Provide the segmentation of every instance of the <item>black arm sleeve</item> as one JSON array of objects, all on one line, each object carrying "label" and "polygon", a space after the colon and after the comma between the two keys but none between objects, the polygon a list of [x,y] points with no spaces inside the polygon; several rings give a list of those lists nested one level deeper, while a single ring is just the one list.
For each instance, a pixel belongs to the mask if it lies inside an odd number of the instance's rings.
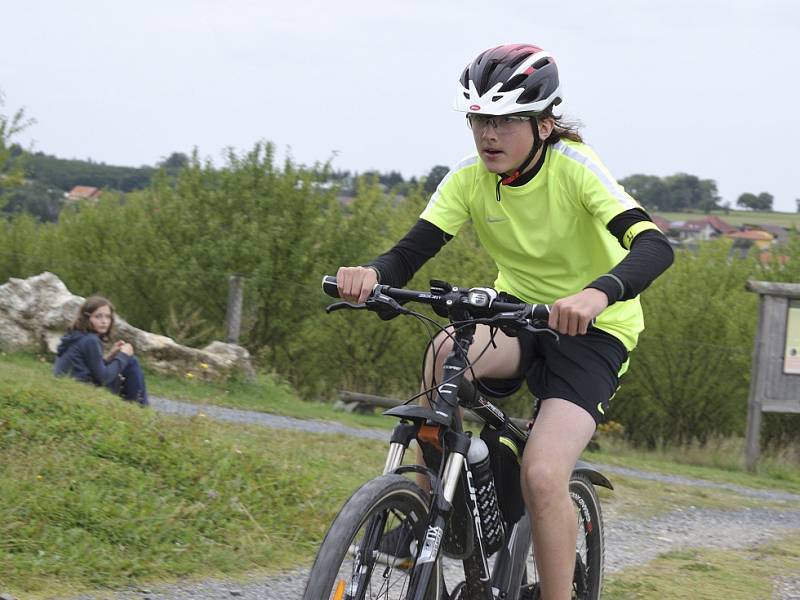
[{"label": "black arm sleeve", "polygon": [[[647,229],[638,234],[632,241],[629,254],[608,273],[601,276],[585,287],[599,289],[609,297],[609,305],[620,300],[628,300],[637,296],[674,262],[674,251],[663,233],[654,229]],[[617,216],[609,223],[607,228],[622,244],[625,232],[638,221],[650,221],[649,216],[642,209],[632,209]]]},{"label": "black arm sleeve", "polygon": [[375,268],[379,274],[379,283],[396,287],[401,287],[406,284],[426,261],[434,256],[453,237],[428,221],[419,219],[409,231],[392,249],[365,265]]}]

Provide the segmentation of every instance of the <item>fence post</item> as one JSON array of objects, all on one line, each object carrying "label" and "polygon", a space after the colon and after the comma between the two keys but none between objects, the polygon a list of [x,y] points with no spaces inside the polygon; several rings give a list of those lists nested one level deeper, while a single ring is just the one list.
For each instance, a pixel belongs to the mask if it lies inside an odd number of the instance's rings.
[{"label": "fence post", "polygon": [[237,344],[239,339],[241,324],[241,318],[243,298],[243,288],[244,280],[242,276],[238,275],[233,275],[229,277],[229,289],[226,316],[226,342]]}]

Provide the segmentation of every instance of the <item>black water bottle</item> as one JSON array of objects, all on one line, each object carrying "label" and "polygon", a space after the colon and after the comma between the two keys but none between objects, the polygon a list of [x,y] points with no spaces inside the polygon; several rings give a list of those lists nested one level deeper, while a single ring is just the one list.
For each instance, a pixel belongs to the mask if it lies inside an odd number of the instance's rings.
[{"label": "black water bottle", "polygon": [[487,555],[491,555],[502,547],[505,536],[505,525],[500,511],[490,463],[488,447],[482,439],[473,436],[471,440],[467,458],[475,487],[479,516],[480,514],[483,543]]}]

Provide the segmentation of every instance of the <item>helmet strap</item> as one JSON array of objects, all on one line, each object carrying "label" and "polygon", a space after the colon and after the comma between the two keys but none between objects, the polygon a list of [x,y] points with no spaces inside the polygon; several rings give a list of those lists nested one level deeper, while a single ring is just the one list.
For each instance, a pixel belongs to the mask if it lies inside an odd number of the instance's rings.
[{"label": "helmet strap", "polygon": [[500,190],[502,185],[509,185],[518,179],[533,160],[542,144],[538,131],[538,122],[536,117],[532,117],[531,121],[534,139],[533,145],[529,154],[517,168],[511,174],[503,173],[498,174],[498,179],[496,187],[496,199],[499,203],[501,200]]}]

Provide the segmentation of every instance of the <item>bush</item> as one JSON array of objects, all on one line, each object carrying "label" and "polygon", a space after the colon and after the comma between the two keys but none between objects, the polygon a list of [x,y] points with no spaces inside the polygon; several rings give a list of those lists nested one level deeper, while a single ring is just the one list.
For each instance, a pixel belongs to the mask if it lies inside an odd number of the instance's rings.
[{"label": "bush", "polygon": [[743,433],[749,387],[750,361],[756,324],[758,296],[745,291],[745,281],[754,273],[755,265],[751,258],[731,258],[730,244],[726,239],[701,245],[697,253],[679,251],[672,267],[641,296],[647,325],[632,356],[630,372],[623,377],[620,390],[612,406],[610,417],[624,425],[628,439],[653,447],[661,443],[685,444],[694,440],[704,442],[713,434],[730,435]]}]

